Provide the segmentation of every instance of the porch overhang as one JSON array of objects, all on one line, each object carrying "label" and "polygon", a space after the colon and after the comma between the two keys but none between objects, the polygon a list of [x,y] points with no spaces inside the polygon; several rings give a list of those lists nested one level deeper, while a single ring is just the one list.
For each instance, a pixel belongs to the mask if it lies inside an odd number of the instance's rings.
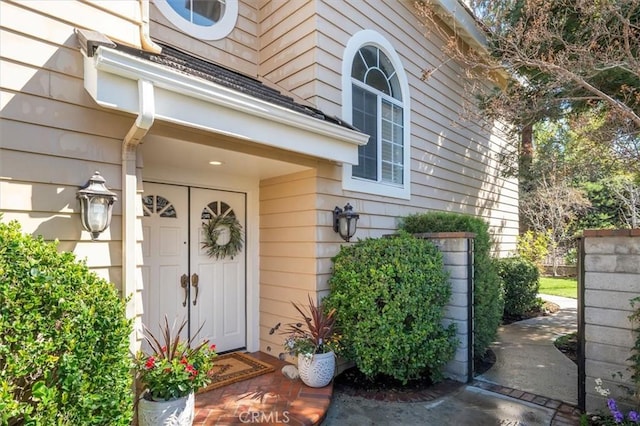
[{"label": "porch overhang", "polygon": [[98,46],[90,57],[84,51],[84,86],[96,103],[103,107],[136,115],[140,113],[139,81],[148,82],[153,86],[152,107],[155,119],[232,137],[340,163],[358,164],[358,146],[366,144],[369,136],[347,127],[326,121],[256,98],[212,82],[112,48]]}]

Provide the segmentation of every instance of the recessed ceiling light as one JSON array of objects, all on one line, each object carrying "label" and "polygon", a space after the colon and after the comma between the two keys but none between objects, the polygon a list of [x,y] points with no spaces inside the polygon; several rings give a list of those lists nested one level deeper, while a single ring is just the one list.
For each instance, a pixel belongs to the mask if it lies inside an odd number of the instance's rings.
[{"label": "recessed ceiling light", "polygon": [[215,161],[210,161],[209,164],[211,165],[218,166],[223,164],[223,162],[214,160]]}]

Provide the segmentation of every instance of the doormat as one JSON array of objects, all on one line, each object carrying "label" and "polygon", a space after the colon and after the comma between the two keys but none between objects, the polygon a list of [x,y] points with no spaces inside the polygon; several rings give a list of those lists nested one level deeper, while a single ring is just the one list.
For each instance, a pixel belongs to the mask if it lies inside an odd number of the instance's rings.
[{"label": "doormat", "polygon": [[214,365],[211,371],[212,377],[212,382],[206,387],[198,391],[198,393],[206,392],[221,387],[274,371],[274,367],[267,363],[259,360],[245,353],[236,352],[218,356],[214,360]]}]

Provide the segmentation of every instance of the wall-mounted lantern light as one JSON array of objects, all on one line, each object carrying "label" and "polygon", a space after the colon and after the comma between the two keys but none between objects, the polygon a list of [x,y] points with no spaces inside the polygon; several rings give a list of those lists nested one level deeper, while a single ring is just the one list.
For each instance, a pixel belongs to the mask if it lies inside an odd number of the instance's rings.
[{"label": "wall-mounted lantern light", "polygon": [[109,227],[112,215],[113,204],[117,199],[116,194],[108,190],[105,184],[105,179],[96,171],[86,184],[77,191],[77,198],[79,199],[81,207],[81,217],[83,228],[91,233],[93,241],[105,230]]},{"label": "wall-mounted lantern light", "polygon": [[348,203],[342,209],[336,206],[333,212],[333,217],[334,223],[333,227],[335,232],[336,232],[347,242],[353,237],[356,231],[359,214],[353,211],[353,207]]}]

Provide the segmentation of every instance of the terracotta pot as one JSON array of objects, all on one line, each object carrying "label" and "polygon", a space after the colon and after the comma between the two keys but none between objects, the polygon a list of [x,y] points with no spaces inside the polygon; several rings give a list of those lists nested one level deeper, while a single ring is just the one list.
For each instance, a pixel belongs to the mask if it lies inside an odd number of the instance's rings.
[{"label": "terracotta pot", "polygon": [[336,362],[334,351],[322,354],[316,354],[311,358],[307,358],[302,355],[298,355],[298,367],[300,378],[307,386],[314,387],[323,387],[329,384],[334,375]]},{"label": "terracotta pot", "polygon": [[143,398],[139,400],[138,407],[138,426],[191,426],[193,423],[195,408],[195,401],[194,392],[188,395],[177,399],[166,401],[154,401]]}]

